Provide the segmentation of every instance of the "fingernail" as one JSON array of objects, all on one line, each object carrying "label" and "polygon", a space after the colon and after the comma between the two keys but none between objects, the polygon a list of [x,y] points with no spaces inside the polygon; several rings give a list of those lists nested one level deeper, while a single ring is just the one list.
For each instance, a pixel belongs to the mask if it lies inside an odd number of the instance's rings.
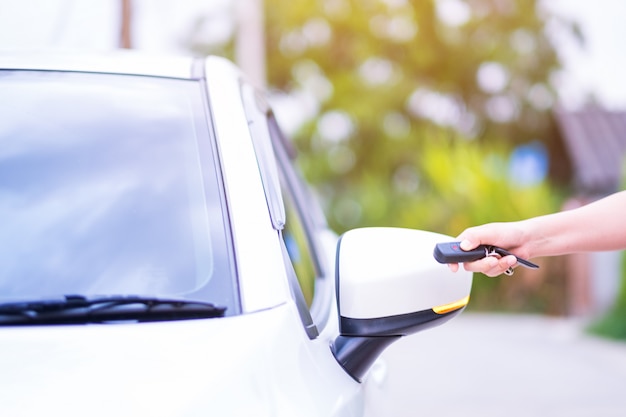
[{"label": "fingernail", "polygon": [[473,248],[472,245],[472,243],[468,240],[463,240],[460,244],[461,249],[465,250],[469,250]]}]

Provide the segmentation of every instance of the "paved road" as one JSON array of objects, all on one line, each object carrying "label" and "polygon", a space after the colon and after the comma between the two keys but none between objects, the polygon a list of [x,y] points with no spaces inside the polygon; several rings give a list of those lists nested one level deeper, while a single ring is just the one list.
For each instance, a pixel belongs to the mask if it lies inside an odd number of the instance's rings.
[{"label": "paved road", "polygon": [[[397,342],[384,353],[388,369],[388,392],[381,393],[388,401],[384,415],[392,417],[411,416],[466,417],[517,416],[584,417],[626,417],[626,343],[613,342],[585,335],[579,322],[568,319],[545,318],[540,316],[494,315],[465,313],[439,328],[429,330]],[[406,368],[412,376],[407,380],[392,379],[396,368]],[[382,377],[385,373],[382,368],[377,370]]]}]

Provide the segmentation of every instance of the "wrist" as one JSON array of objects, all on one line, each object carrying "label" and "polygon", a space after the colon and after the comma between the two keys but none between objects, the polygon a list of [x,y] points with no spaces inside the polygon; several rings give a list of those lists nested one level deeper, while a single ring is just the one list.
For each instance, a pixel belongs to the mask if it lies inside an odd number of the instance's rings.
[{"label": "wrist", "polygon": [[532,218],[518,222],[518,229],[520,233],[520,237],[521,247],[528,259],[536,257],[543,256],[545,249],[547,246],[547,240],[544,234],[544,229],[541,225],[539,218]]}]

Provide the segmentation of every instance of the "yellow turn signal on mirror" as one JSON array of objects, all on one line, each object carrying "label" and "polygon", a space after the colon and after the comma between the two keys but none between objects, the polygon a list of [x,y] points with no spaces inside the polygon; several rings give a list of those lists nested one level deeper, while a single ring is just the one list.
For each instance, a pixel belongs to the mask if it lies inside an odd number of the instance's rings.
[{"label": "yellow turn signal on mirror", "polygon": [[469,295],[462,299],[452,303],[446,304],[432,308],[433,311],[437,314],[444,314],[465,307],[469,302]]}]

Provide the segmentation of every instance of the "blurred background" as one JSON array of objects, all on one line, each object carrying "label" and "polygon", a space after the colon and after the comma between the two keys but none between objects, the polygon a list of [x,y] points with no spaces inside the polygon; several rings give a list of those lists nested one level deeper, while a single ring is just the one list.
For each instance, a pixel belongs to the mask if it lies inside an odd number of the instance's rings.
[{"label": "blurred background", "polygon": [[[382,225],[425,229],[457,236],[466,227],[487,222],[516,220],[574,207],[624,188],[624,155],[626,151],[626,51],[621,43],[626,37],[626,2],[619,0],[293,0],[31,0],[0,0],[0,49],[64,49],[97,51],[126,48],[162,53],[220,54],[236,62],[256,84],[269,90],[277,116],[299,150],[301,169],[322,197],[331,226],[339,233],[349,228]],[[626,288],[621,253],[602,253],[536,260],[542,267],[537,271],[517,270],[514,279],[475,278],[470,308],[476,311],[537,313],[543,315],[589,319],[597,333],[626,339]]]}]

